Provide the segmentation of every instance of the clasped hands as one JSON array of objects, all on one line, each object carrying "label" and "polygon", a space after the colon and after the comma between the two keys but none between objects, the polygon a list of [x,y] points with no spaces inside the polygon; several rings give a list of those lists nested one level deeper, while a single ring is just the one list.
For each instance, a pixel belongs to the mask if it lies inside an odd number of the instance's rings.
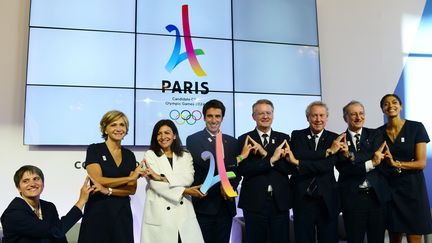
[{"label": "clasped hands", "polygon": [[378,166],[384,159],[387,163],[389,165],[392,167],[395,167],[400,174],[401,170],[401,164],[400,162],[396,160],[397,161],[394,160],[387,143],[384,141],[379,148],[375,151],[373,156],[371,160],[374,167]]},{"label": "clasped hands", "polygon": [[135,171],[139,178],[140,177],[144,177],[149,180],[162,181],[163,179],[160,174],[157,174],[149,165],[145,159],[143,159],[140,164],[135,170]]},{"label": "clasped hands", "polygon": [[[168,182],[167,178],[162,176],[161,174],[157,174],[151,167],[144,158],[140,164],[135,171],[137,171],[137,174],[141,174],[139,175],[148,179],[148,180],[152,180],[164,182]],[[195,185],[197,186],[193,186],[185,188],[183,192],[183,195],[189,195],[193,197],[202,198],[206,196],[208,194],[203,194],[200,190],[201,185]]]},{"label": "clasped hands", "polygon": [[238,164],[239,163],[243,160],[247,158],[251,152],[256,155],[261,155],[263,158],[267,156],[267,151],[262,147],[260,143],[257,142],[248,135],[245,140],[244,144],[242,148],[241,154],[239,155],[240,159],[237,159]]},{"label": "clasped hands", "polygon": [[[397,172],[400,173],[402,172],[402,165],[400,161],[394,159],[391,153],[387,143],[385,141],[381,147],[382,147],[383,158],[387,163],[389,165],[392,167],[395,167]],[[384,148],[383,146],[384,144]]]},{"label": "clasped hands", "polygon": [[[294,156],[286,139],[284,139],[282,143],[276,148],[271,158],[270,159],[270,163],[271,161],[272,165],[282,158],[284,158],[289,162],[298,165],[298,161]],[[263,159],[267,156],[268,152],[262,147],[260,143],[257,142],[248,135],[246,138],[241,152],[242,160],[248,157],[251,152],[257,155],[261,155]]]},{"label": "clasped hands", "polygon": [[144,177],[149,180],[161,181],[165,181],[166,180],[162,175],[155,172],[149,165],[145,159],[144,158],[132,173],[131,171],[131,177],[137,179],[141,177]]},{"label": "clasped hands", "polygon": [[[109,192],[108,188],[105,187],[95,180],[89,175],[88,174],[83,185],[81,188],[80,195],[81,193],[80,197],[86,195],[87,199],[90,193],[93,194],[97,192],[99,192],[105,195],[107,195]],[[93,185],[90,185],[89,182],[91,181]]]},{"label": "clasped hands", "polygon": [[349,158],[352,159],[352,157],[349,151],[349,147],[346,140],[346,133],[342,133],[333,141],[330,147],[326,151],[326,157],[328,157],[331,155],[333,155],[339,152],[342,153],[345,158]]},{"label": "clasped hands", "polygon": [[281,158],[285,158],[286,161],[294,165],[298,166],[299,164],[299,160],[295,158],[295,157],[291,149],[288,142],[285,138],[282,143],[276,148],[273,155],[270,160],[271,163],[273,164],[280,160]]},{"label": "clasped hands", "polygon": [[[400,167],[400,162],[396,161],[394,161],[387,144],[385,140],[375,152],[371,160],[374,167],[379,165],[383,160],[387,160],[386,161],[390,166],[398,168]],[[332,146],[328,149],[326,150],[326,154],[327,156],[338,152],[342,153],[345,158],[350,158],[348,159],[353,160],[355,159],[353,154],[349,152],[349,148],[347,144],[346,137],[346,133],[342,133],[342,134],[338,136],[338,138],[333,141]]]}]

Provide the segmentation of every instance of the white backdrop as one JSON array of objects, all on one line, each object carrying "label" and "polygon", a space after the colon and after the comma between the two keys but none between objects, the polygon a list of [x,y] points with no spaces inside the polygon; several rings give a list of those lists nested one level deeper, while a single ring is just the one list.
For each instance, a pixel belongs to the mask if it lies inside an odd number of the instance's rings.
[{"label": "white backdrop", "polygon": [[[362,0],[317,0],[322,86],[322,99],[330,106],[330,117],[328,128],[338,133],[345,129],[341,110],[343,105],[354,99],[361,101],[365,104],[367,117],[366,125],[370,127],[382,126],[382,114],[379,108],[379,101],[383,94],[393,92],[404,64],[403,53],[408,52],[415,35],[425,2],[425,0]],[[31,147],[23,145],[23,124],[28,25],[29,0],[0,0],[0,28],[1,32],[0,45],[0,102],[2,109],[0,116],[0,134],[4,137],[0,142],[0,194],[0,212],[3,212],[13,197],[18,195],[12,180],[13,174],[23,164],[32,164],[41,168],[45,173],[46,185],[43,198],[56,204],[61,215],[65,214],[78,198],[79,189],[86,174],[85,170],[75,168],[76,162],[85,160],[85,148],[67,147]],[[132,197],[132,201],[136,232],[138,238],[144,202],[144,181],[140,181],[139,187],[136,195]],[[287,111],[283,114],[279,113],[277,119],[287,119],[294,115],[304,116],[304,113],[292,114]],[[71,131],[64,131],[64,135],[80,132],[78,120],[76,128]],[[144,152],[133,149],[139,161],[142,157]]]},{"label": "white backdrop", "polygon": [[351,0],[317,0],[317,6],[318,10],[320,53],[323,99],[329,106],[331,115],[328,126],[329,130],[341,131],[345,126],[342,116],[342,107],[353,99],[361,101],[365,105],[366,113],[366,127],[377,127],[383,125],[383,117],[379,106],[379,102],[382,96],[387,93],[393,93],[400,76],[404,63],[404,52],[408,53],[413,43],[422,12],[425,4],[425,0],[404,1],[400,0],[365,0],[361,1]]}]

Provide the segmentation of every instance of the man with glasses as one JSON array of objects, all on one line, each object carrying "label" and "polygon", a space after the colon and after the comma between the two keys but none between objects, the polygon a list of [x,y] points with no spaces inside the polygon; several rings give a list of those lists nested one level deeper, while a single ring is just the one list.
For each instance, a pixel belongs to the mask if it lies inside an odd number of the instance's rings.
[{"label": "man with glasses", "polygon": [[364,107],[359,101],[352,101],[343,107],[343,117],[348,126],[346,133],[346,142],[340,151],[342,159],[337,162],[336,166],[340,174],[338,181],[341,194],[342,209],[347,239],[349,243],[363,243],[366,233],[368,242],[384,242],[386,204],[390,198],[388,184],[385,177],[385,172],[386,164],[380,162],[384,159],[385,147],[384,140],[382,134],[377,130],[363,127],[365,120],[365,114]]},{"label": "man with glasses", "polygon": [[246,233],[246,241],[250,243],[264,243],[268,239],[272,242],[289,242],[289,228],[290,188],[288,175],[295,168],[286,161],[283,151],[285,147],[288,147],[289,135],[272,130],[272,126],[274,107],[270,100],[262,99],[255,102],[252,107],[252,116],[256,123],[256,128],[238,138],[240,146],[251,146],[251,152],[247,158],[241,158],[238,169],[243,177],[238,207],[243,209]]}]

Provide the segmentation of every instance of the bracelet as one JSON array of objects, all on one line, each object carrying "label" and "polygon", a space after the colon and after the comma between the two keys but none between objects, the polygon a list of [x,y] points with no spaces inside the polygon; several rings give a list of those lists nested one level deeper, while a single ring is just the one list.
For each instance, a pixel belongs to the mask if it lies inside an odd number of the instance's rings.
[{"label": "bracelet", "polygon": [[113,191],[112,192],[112,188],[108,188],[108,191],[107,196],[111,196]]},{"label": "bracelet", "polygon": [[239,162],[242,162],[243,160],[243,158],[241,154],[237,156],[239,160]]},{"label": "bracelet", "polygon": [[402,172],[401,163],[399,160],[394,161],[398,164],[397,165],[396,171],[399,173],[401,173]]}]

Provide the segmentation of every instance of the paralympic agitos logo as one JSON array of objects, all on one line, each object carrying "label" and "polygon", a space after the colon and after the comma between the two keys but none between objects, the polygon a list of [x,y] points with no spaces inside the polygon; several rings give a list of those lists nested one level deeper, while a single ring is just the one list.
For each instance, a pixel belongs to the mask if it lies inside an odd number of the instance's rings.
[{"label": "paralympic agitos logo", "polygon": [[[202,49],[195,49],[192,42],[189,19],[189,9],[187,4],[182,5],[182,18],[183,36],[184,44],[186,51],[181,53],[181,37],[180,30],[174,25],[170,24],[165,27],[168,32],[175,32],[176,36],[174,47],[170,58],[165,66],[166,70],[171,73],[179,64],[186,60],[188,60],[193,71],[198,77],[202,77],[207,75],[201,66],[196,56],[206,55]],[[199,82],[183,81],[183,84],[178,81],[162,80],[162,92],[166,92],[166,90],[170,90],[174,93],[191,93],[199,94],[197,93],[205,94],[209,93],[208,82]]]}]

